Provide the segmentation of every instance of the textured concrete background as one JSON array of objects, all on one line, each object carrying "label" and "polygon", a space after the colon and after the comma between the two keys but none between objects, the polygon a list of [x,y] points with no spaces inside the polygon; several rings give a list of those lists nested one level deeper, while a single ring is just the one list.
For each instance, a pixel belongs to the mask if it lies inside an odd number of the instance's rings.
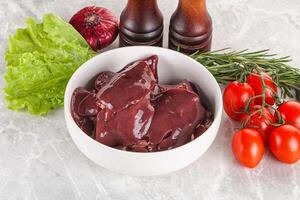
[{"label": "textured concrete background", "polygon": [[[174,199],[179,200],[194,199],[226,199],[230,200],[241,199],[270,199],[274,200],[291,199],[300,199],[300,163],[293,165],[287,165],[280,163],[271,157],[268,151],[258,168],[251,170],[246,169],[237,164],[233,157],[230,147],[233,128],[238,126],[224,116],[219,134],[208,152],[196,162],[187,168],[172,174],[158,177],[146,178],[129,177],[112,173],[96,165],[81,154],[72,141],[66,129],[62,109],[52,112],[46,117],[32,117],[25,113],[19,113],[8,110],[0,93],[0,199],[54,199],[58,200],[75,199],[128,199],[132,200],[149,199]],[[294,66],[300,66],[300,0],[206,0],[214,23],[213,49],[228,47],[238,50],[247,48],[254,50],[269,48],[274,52],[283,55],[292,55]],[[4,87],[2,75],[5,71],[4,53],[7,47],[7,36],[13,34],[15,29],[24,25],[24,19],[29,16],[40,19],[44,13],[53,12],[68,20],[78,10],[87,5],[97,5],[112,9],[117,16],[125,5],[126,0],[99,0],[95,1],[85,0],[0,0],[0,89]],[[177,4],[177,0],[158,0],[165,17],[166,33],[170,16]],[[165,45],[168,40],[165,36]],[[116,47],[116,42],[111,48]]]}]

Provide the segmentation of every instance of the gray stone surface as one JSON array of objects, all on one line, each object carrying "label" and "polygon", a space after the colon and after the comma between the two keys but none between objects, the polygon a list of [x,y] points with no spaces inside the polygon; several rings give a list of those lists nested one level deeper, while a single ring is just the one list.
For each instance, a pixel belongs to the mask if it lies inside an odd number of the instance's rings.
[{"label": "gray stone surface", "polygon": [[[110,172],[96,165],[81,154],[72,141],[66,128],[62,109],[54,111],[46,117],[34,117],[22,112],[14,112],[7,109],[1,93],[0,100],[0,200],[17,199],[53,199],[57,200],[76,199],[97,199],[101,200],[112,199],[127,199],[134,200],[147,199],[151,200],[168,199],[181,200],[194,199],[216,199],[237,200],[270,199],[274,200],[293,199],[300,199],[300,163],[293,165],[286,165],[278,162],[267,152],[259,167],[253,170],[246,169],[237,164],[231,152],[230,146],[233,129],[238,126],[224,116],[219,134],[208,152],[192,165],[175,173],[158,177],[146,178],[129,177]],[[238,50],[248,48],[254,50],[269,48],[274,52],[284,55],[292,55],[294,66],[300,66],[300,0],[207,0],[208,6],[214,22],[214,30],[213,49],[228,47]],[[29,16],[41,19],[43,13],[53,12],[68,20],[74,12],[87,5],[105,6],[118,15],[125,5],[125,0],[0,0],[0,88],[4,88],[3,74],[5,70],[4,54],[6,50],[8,35],[12,34],[16,28],[24,26],[24,18]],[[160,7],[164,14],[166,28],[170,15],[177,5],[177,0],[159,0]],[[110,48],[117,47],[116,43]]]}]

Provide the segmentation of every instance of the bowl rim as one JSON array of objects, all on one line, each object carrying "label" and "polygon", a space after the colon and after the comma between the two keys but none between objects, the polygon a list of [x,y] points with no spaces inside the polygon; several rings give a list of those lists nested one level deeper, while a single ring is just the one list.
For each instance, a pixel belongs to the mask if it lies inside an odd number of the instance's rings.
[{"label": "bowl rim", "polygon": [[[72,75],[68,82],[65,90],[64,99],[64,110],[65,120],[66,124],[71,123],[70,125],[76,129],[75,132],[81,132],[84,137],[88,140],[110,151],[121,154],[128,155],[133,156],[131,155],[138,156],[149,156],[167,154],[174,152],[180,151],[183,149],[187,148],[193,144],[198,140],[202,138],[205,133],[210,131],[214,127],[217,122],[216,118],[217,119],[222,117],[222,112],[223,108],[222,101],[222,93],[220,87],[218,83],[214,77],[208,70],[208,69],[201,64],[190,57],[182,53],[169,49],[161,47],[147,46],[130,46],[126,47],[122,47],[109,50],[102,53],[98,54],[85,62],[81,65],[76,70]],[[214,105],[215,110],[214,114],[214,119],[212,123],[208,129],[199,136],[193,140],[185,144],[175,148],[161,151],[153,152],[140,152],[126,151],[114,148],[101,143],[90,137],[81,130],[75,122],[71,114],[70,106],[68,100],[71,101],[71,96],[66,95],[70,89],[70,85],[73,80],[73,77],[77,74],[84,68],[88,68],[90,64],[93,60],[99,59],[99,57],[105,56],[110,54],[114,54],[116,52],[125,49],[149,49],[163,51],[175,54],[189,60],[194,63],[200,67],[202,67],[205,72],[206,70],[207,75],[211,77],[214,82],[217,86],[218,90],[216,91],[217,101],[220,101],[219,106]],[[67,131],[70,132],[70,130]]]}]

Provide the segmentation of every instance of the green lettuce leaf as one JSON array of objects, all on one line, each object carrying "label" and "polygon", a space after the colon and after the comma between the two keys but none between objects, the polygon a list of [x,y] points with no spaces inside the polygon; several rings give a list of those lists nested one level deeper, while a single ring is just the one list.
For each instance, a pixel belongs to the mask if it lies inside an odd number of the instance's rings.
[{"label": "green lettuce leaf", "polygon": [[51,110],[63,105],[64,92],[68,81],[76,69],[82,64],[95,55],[85,40],[72,26],[53,14],[48,14],[43,17],[43,22],[38,24],[33,18],[26,19],[26,28],[22,29],[17,29],[15,35],[9,37],[8,49],[5,56],[7,64],[7,70],[4,78],[7,86],[4,89],[4,95],[9,108],[15,110],[27,110],[29,113],[37,115],[45,115]]}]

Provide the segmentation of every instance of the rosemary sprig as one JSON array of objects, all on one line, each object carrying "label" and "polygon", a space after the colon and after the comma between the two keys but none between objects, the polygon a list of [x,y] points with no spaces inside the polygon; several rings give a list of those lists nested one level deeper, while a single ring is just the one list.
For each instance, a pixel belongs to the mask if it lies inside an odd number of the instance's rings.
[{"label": "rosemary sprig", "polygon": [[275,54],[270,54],[269,50],[265,50],[250,52],[248,50],[238,51],[228,51],[228,49],[222,49],[217,51],[202,53],[195,53],[191,55],[192,58],[199,62],[207,68],[213,75],[220,84],[226,84],[231,81],[238,80],[244,81],[248,74],[254,71],[260,71],[268,73],[273,79],[276,84],[280,90],[283,98],[287,97],[296,98],[300,101],[300,69],[290,66],[289,63],[291,60],[288,56],[284,57],[279,57]]}]

